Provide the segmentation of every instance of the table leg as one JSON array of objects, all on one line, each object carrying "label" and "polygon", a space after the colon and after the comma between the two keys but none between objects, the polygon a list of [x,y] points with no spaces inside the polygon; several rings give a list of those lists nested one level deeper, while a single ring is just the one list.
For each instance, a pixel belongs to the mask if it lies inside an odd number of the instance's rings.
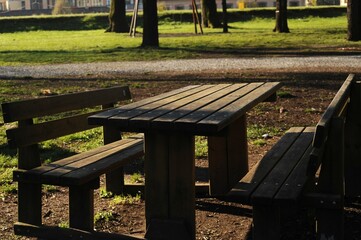
[{"label": "table leg", "polygon": [[182,134],[168,134],[157,132],[146,132],[145,137],[145,205],[147,230],[146,237],[152,239],[195,239],[195,173],[194,150],[194,136]]},{"label": "table leg", "polygon": [[208,137],[209,172],[210,182],[210,194],[214,196],[219,195],[223,195],[229,191],[248,171],[248,156],[247,131],[246,116],[244,115],[233,123],[227,128],[222,136],[212,136]]}]

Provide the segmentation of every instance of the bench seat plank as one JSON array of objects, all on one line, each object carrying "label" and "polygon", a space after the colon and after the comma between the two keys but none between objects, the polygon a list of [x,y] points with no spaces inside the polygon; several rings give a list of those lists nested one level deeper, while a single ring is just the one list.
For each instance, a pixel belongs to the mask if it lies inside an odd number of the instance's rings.
[{"label": "bench seat plank", "polygon": [[287,203],[296,204],[300,199],[301,194],[304,189],[308,179],[310,178],[307,175],[307,169],[310,152],[311,154],[312,147],[310,146],[306,151],[302,157],[299,162],[291,173],[274,198],[276,204],[283,204]]}]

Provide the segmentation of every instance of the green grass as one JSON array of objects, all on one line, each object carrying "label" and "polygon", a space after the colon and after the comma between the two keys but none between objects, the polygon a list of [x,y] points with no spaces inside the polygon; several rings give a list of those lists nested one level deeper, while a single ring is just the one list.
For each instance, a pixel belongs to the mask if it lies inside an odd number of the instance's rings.
[{"label": "green grass", "polygon": [[[295,51],[308,52],[331,51],[340,51],[344,48],[361,48],[361,43],[346,41],[347,27],[347,20],[345,15],[331,18],[310,17],[304,18],[294,18],[289,20],[290,34],[281,34],[272,32],[275,23],[273,19],[267,18],[254,18],[249,21],[230,22],[230,33],[224,34],[221,29],[205,29],[203,35],[195,35],[193,23],[186,22],[163,21],[159,23],[160,40],[160,49],[145,49],[139,48],[142,40],[140,33],[133,39],[126,34],[104,33],[104,30],[64,31],[39,31],[4,33],[0,35],[0,65],[47,64],[77,62],[151,60],[207,57],[213,54],[224,54],[224,56],[239,56],[248,51]],[[141,27],[137,27],[137,31],[142,31]]]}]

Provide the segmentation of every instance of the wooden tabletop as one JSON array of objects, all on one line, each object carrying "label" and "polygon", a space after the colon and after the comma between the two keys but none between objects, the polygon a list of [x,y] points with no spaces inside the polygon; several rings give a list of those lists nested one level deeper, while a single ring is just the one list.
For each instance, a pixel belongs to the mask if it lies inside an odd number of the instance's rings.
[{"label": "wooden tabletop", "polygon": [[179,131],[184,131],[196,134],[211,134],[216,133],[244,114],[258,103],[266,100],[273,95],[282,85],[278,82],[258,82],[256,83],[224,84],[210,85],[192,85],[126,105],[91,116],[88,119],[90,124],[101,125],[112,125],[117,127],[124,131],[128,131],[143,132],[150,129],[156,130]]}]

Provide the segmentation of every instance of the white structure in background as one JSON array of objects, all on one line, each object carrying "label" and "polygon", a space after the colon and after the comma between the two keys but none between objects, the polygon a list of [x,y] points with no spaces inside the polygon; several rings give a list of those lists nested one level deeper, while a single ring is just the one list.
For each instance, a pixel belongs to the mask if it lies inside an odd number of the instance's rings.
[{"label": "white structure in background", "polygon": [[[52,9],[54,8],[55,2],[57,0],[0,0],[0,12],[4,11],[25,10],[31,10]],[[276,7],[276,0],[227,0],[227,8],[237,8],[244,9],[242,8],[263,7]],[[110,7],[110,0],[65,0],[66,5],[70,8],[85,8],[85,9],[93,7]],[[158,6],[164,9],[171,10],[192,9],[191,0],[158,0]],[[308,6],[312,0],[288,0],[288,6]],[[126,0],[128,10],[129,9],[133,9],[134,0]],[[341,6],[347,6],[347,0],[339,0]],[[222,7],[222,0],[216,0],[217,5],[218,9]],[[201,3],[201,0],[196,0],[196,4],[200,7]],[[338,0],[333,1],[338,2]]]},{"label": "white structure in background", "polygon": [[[247,8],[254,7],[275,7],[276,5],[276,1],[274,0],[244,0],[245,7],[249,7]],[[288,6],[306,6],[306,0],[288,0]]]}]

